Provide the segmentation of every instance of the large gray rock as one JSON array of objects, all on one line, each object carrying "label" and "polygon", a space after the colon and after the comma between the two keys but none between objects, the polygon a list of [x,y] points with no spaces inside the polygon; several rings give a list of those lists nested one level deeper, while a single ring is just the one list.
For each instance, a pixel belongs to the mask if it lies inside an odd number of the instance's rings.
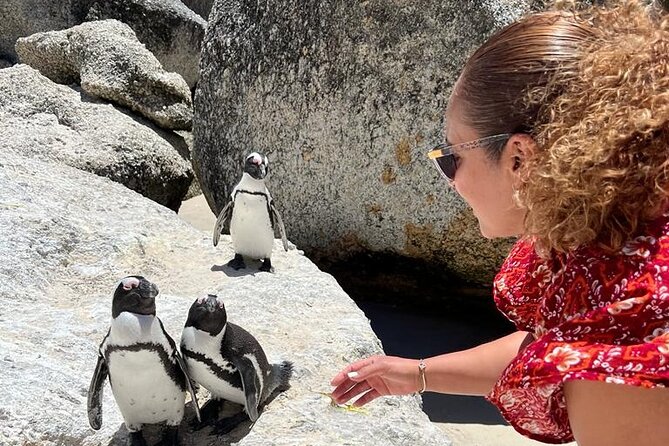
[{"label": "large gray rock", "polygon": [[189,9],[180,0],[95,0],[88,15],[88,20],[117,19],[131,26],[136,33],[139,39],[160,61],[166,70],[180,73],[192,89],[196,85],[199,75],[198,68],[201,46],[207,24],[206,20]]},{"label": "large gray rock", "polygon": [[193,175],[186,143],[179,135],[159,129],[147,121],[137,119],[108,104],[101,103],[74,88],[56,84],[25,64],[0,70],[0,137],[3,158],[8,152],[16,152],[28,156],[51,160],[107,177],[124,185],[174,210],[178,208],[191,183]]},{"label": "large gray rock", "polygon": [[116,20],[105,20],[84,23],[66,30],[40,33],[18,40],[16,46],[21,62],[30,65],[57,83],[80,83],[83,90],[89,94],[124,106],[152,120],[162,127],[170,129],[190,129],[192,125],[192,101],[189,87],[179,74],[166,72],[156,58],[137,39],[132,29],[127,25]]},{"label": "large gray rock", "polygon": [[0,57],[15,62],[19,61],[15,49],[15,43],[19,37],[26,37],[39,32],[61,30],[80,24],[86,20],[118,19],[130,25],[136,32],[139,38],[156,56],[168,71],[177,72],[183,76],[192,89],[198,80],[198,67],[201,44],[207,21],[189,9],[179,0],[1,0],[0,5]]},{"label": "large gray rock", "polygon": [[240,446],[271,445],[449,445],[449,441],[420,410],[417,397],[385,398],[368,405],[368,414],[352,413],[330,407],[328,398],[317,392],[330,390],[329,378],[347,362],[382,350],[364,315],[330,276],[321,272],[297,250],[284,252],[277,242],[273,259],[276,272],[230,276],[222,265],[234,254],[229,236],[214,250],[209,234],[198,231],[170,211],[109,180],[65,166],[28,158],[11,151],[3,153],[0,165],[0,305],[0,435],[0,444],[7,446],[105,445],[126,444],[127,432],[107,385],[104,393],[102,430],[96,432],[87,427],[86,396],[99,345],[110,322],[111,294],[119,278],[129,274],[142,274],[161,287],[156,310],[177,343],[191,303],[196,297],[212,291],[224,297],[230,320],[243,326],[258,338],[271,360],[292,360],[296,366],[291,388],[272,401],[244,439],[247,426],[226,437],[211,436],[208,428],[194,433],[184,425],[182,443],[187,446],[225,445],[237,440]]},{"label": "large gray rock", "polygon": [[205,19],[207,19],[212,8],[214,0],[183,0],[183,3],[190,9]]},{"label": "large gray rock", "polygon": [[452,86],[467,55],[491,33],[531,8],[531,1],[431,1],[403,2],[376,0],[366,2],[282,0],[267,8],[249,0],[216,0],[203,46],[200,81],[195,100],[193,165],[212,210],[219,212],[238,178],[243,155],[254,149],[268,153],[272,167],[270,189],[283,214],[289,236],[310,255],[340,259],[356,251],[389,252],[438,264],[472,282],[489,284],[510,244],[506,241],[492,242],[481,238],[476,220],[461,199],[443,181],[425,156],[429,143],[440,141],[443,111]]},{"label": "large gray rock", "polygon": [[25,37],[38,32],[57,30],[67,28],[83,22],[85,18],[92,0],[1,0],[0,5],[0,57],[9,59],[10,61],[17,62],[18,58],[14,49],[16,41],[19,37]]}]

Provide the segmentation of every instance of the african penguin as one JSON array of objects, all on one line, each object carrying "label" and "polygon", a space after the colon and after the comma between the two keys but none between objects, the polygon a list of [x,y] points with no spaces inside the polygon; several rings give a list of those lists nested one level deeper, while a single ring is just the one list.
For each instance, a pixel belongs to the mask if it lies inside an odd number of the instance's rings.
[{"label": "african penguin", "polygon": [[157,286],[141,276],[128,276],[121,280],[114,293],[112,304],[112,317],[111,326],[99,347],[97,363],[88,393],[88,414],[90,426],[97,431],[102,426],[102,395],[104,382],[108,375],[114,397],[130,434],[132,446],[146,446],[142,431],[143,424],[166,423],[161,445],[178,445],[178,427],[184,415],[185,394],[186,388],[190,392],[197,418],[200,418],[197,402],[186,368],[173,340],[166,332],[161,321],[156,315],[155,298],[159,292]]},{"label": "african penguin", "polygon": [[257,420],[259,411],[275,391],[283,391],[289,388],[289,379],[292,373],[292,363],[285,361],[279,364],[270,365],[262,348],[254,337],[244,329],[227,321],[227,315],[223,301],[215,295],[198,298],[191,306],[181,339],[181,350],[191,378],[210,392],[213,398],[202,407],[202,423],[209,423],[218,418],[218,412],[225,400],[244,405],[245,411],[215,423],[214,433],[222,434],[228,432],[241,422],[250,419],[253,423]]},{"label": "african penguin", "polygon": [[274,242],[274,229],[277,225],[285,251],[289,250],[284,225],[265,184],[265,179],[268,173],[268,158],[254,151],[246,157],[242,177],[240,181],[233,189],[230,200],[219,214],[213,231],[213,243],[215,247],[228,219],[235,256],[227,265],[237,270],[245,267],[244,256],[256,259],[263,259],[260,271],[271,271],[271,254]]}]

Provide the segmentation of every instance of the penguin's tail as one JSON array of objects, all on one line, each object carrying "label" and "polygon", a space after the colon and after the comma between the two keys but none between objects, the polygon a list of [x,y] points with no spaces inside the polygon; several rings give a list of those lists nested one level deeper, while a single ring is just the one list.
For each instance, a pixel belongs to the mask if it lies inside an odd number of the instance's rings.
[{"label": "penguin's tail", "polygon": [[272,364],[272,374],[274,387],[274,391],[278,392],[282,392],[287,390],[291,387],[289,382],[293,372],[293,363],[289,361],[284,361],[276,364]]}]

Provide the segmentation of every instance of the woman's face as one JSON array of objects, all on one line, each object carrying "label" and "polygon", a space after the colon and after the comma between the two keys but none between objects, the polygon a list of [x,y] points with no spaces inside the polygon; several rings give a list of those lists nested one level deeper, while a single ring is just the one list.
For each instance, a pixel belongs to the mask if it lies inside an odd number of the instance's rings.
[{"label": "woman's face", "polygon": [[[455,152],[457,163],[457,170],[452,185],[458,193],[469,205],[478,220],[482,235],[487,238],[517,236],[522,234],[525,211],[516,205],[513,198],[514,186],[518,184],[518,166],[522,157],[515,153],[515,137],[507,142],[498,163],[490,159],[483,147],[470,148]],[[454,145],[475,140],[489,135],[480,135],[463,121],[457,100],[451,99],[446,112],[445,135],[448,142]]]}]

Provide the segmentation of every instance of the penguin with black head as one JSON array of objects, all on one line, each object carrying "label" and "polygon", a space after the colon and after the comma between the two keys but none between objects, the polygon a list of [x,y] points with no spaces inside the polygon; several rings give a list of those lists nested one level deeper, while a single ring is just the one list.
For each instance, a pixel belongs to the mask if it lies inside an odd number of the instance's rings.
[{"label": "penguin with black head", "polygon": [[178,446],[178,427],[184,415],[186,389],[190,392],[196,417],[200,418],[196,397],[184,362],[177,349],[174,341],[165,330],[161,321],[156,315],[155,299],[159,292],[157,286],[141,276],[128,276],[120,281],[113,295],[111,326],[99,347],[97,363],[88,393],[88,415],[90,426],[97,431],[102,426],[102,397],[104,381],[108,376],[113,395],[122,415],[133,446],[146,446],[142,431],[143,425],[166,423],[160,446]]},{"label": "penguin with black head", "polygon": [[213,245],[217,246],[221,234],[225,229],[225,225],[229,220],[229,229],[233,244],[235,256],[227,265],[236,270],[246,267],[244,257],[263,260],[260,271],[272,271],[271,254],[274,242],[274,229],[278,227],[285,251],[289,249],[284,225],[280,215],[265,184],[265,180],[269,171],[268,158],[254,151],[246,157],[241,180],[233,189],[230,200],[219,214],[213,232]]},{"label": "penguin with black head", "polygon": [[[190,375],[195,382],[208,390],[212,397],[202,408],[202,424],[214,423],[214,433],[221,434],[229,432],[241,422],[247,420],[256,421],[262,408],[274,393],[289,389],[289,380],[292,373],[292,363],[288,361],[270,365],[262,348],[256,339],[247,331],[235,324],[228,322],[226,310],[222,299],[213,294],[197,299],[190,308],[181,339],[181,349]],[[230,401],[244,406],[244,411],[236,415],[216,421],[220,410],[225,401]]]}]

